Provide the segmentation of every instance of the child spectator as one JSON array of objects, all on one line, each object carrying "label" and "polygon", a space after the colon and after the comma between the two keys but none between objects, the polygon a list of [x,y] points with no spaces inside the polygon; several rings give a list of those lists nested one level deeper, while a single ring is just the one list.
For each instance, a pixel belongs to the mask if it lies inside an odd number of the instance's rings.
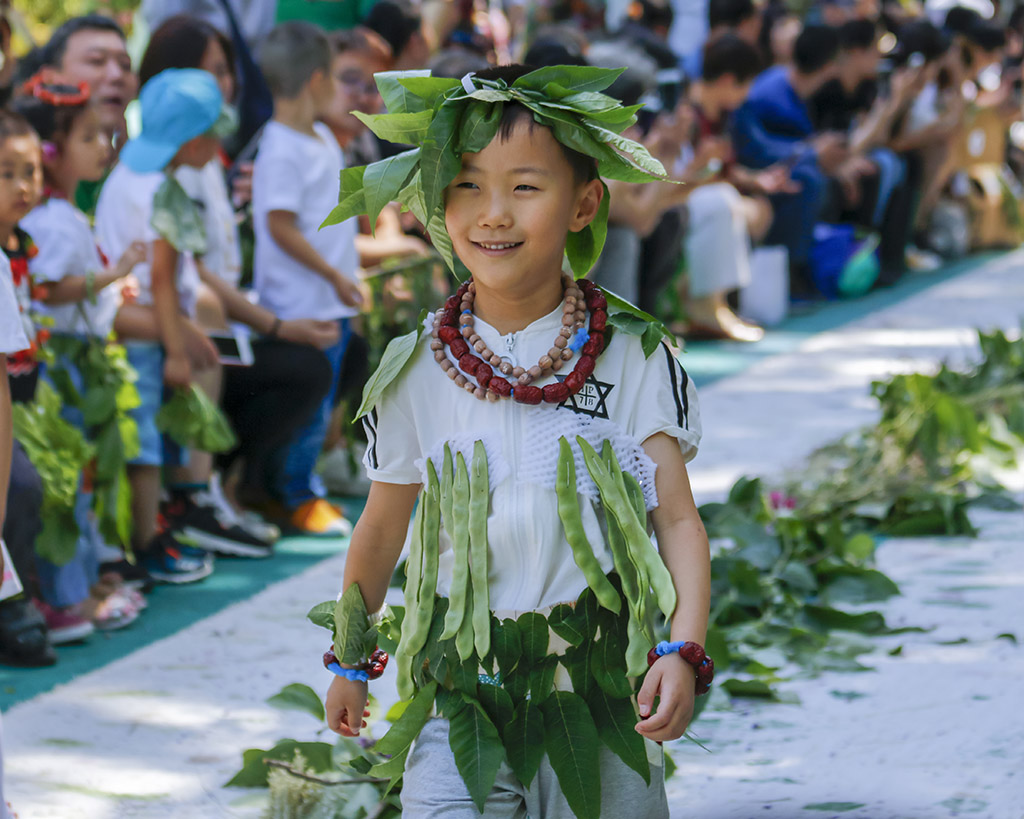
[{"label": "child spectator", "polygon": [[[16,226],[32,207],[41,187],[41,162],[39,141],[31,127],[22,117],[7,111],[0,111],[0,250],[0,343],[3,365],[0,369],[0,403],[0,443],[10,440],[11,428],[9,405],[14,389],[8,379],[8,366],[12,357],[23,357],[35,337],[35,330],[28,318],[27,269],[16,282],[9,259],[9,248],[17,245]],[[14,567],[24,582],[31,577],[36,537],[41,528],[42,486],[38,475],[23,449],[15,442],[12,449],[0,446],[0,478],[4,491],[0,496],[0,512],[5,504],[7,512],[1,534],[8,546]],[[17,666],[46,666],[54,664],[57,658],[49,640],[45,620],[25,596],[0,602],[0,663]]]},{"label": "child spectator", "polygon": [[272,29],[260,48],[260,63],[274,99],[274,115],[263,131],[253,173],[253,211],[255,238],[254,281],[261,305],[272,311],[281,321],[303,317],[338,322],[341,339],[325,350],[334,374],[332,385],[318,410],[287,446],[274,486],[292,528],[311,535],[347,535],[352,528],[341,512],[326,500],[323,484],[314,471],[326,433],[341,364],[350,333],[350,321],[363,299],[354,276],[359,265],[355,245],[356,219],[320,231],[320,224],[338,202],[335,191],[325,180],[338,179],[344,165],[341,149],[328,127],[317,120],[327,113],[335,95],[330,48],[326,35],[313,24],[289,21]]},{"label": "child spectator", "polygon": [[168,69],[148,82],[141,93],[142,133],[126,145],[117,164],[104,185],[97,208],[96,230],[100,248],[110,257],[117,258],[135,241],[148,243],[148,260],[132,270],[139,283],[138,303],[154,307],[159,343],[118,323],[119,333],[124,328],[131,362],[140,375],[136,385],[143,405],[133,412],[138,424],[141,452],[129,472],[133,501],[134,544],[152,578],[166,582],[194,582],[212,572],[212,561],[205,552],[180,544],[166,531],[158,531],[157,516],[163,459],[161,437],[154,422],[162,401],[164,386],[181,388],[191,385],[193,369],[216,365],[216,348],[189,318],[194,315],[198,277],[193,253],[202,248],[199,216],[181,186],[163,172],[183,164],[201,168],[213,158],[219,146],[217,134],[223,130],[222,96],[211,74],[197,69]]},{"label": "child spectator", "polygon": [[[433,338],[423,336],[390,383],[384,382],[366,422],[370,447],[364,460],[373,485],[349,548],[342,607],[360,597],[370,612],[381,606],[419,495],[419,566],[410,572],[409,601],[399,650],[399,689],[426,707],[406,710],[408,735],[418,735],[405,767],[402,803],[407,815],[668,816],[660,750],[652,743],[680,737],[691,717],[696,688],[693,669],[669,643],[646,655],[649,639],[635,630],[629,609],[649,600],[647,578],[633,585],[633,569],[612,554],[617,543],[604,537],[597,516],[602,508],[610,521],[614,502],[573,482],[597,467],[590,445],[623,453],[606,475],[605,490],[641,471],[645,488],[634,494],[631,543],[650,549],[642,494],[647,490],[660,552],[649,565],[663,581],[663,608],[675,640],[688,640],[694,652],[705,634],[709,597],[709,547],[687,483],[686,466],[700,439],[693,388],[667,345],[645,358],[638,336],[619,331],[604,349],[605,297],[595,285],[562,275],[569,236],[584,233],[568,250],[571,267],[581,276],[591,257],[577,251],[593,230],[603,232],[603,187],[593,158],[566,147],[548,126],[546,80],[519,66],[501,66],[455,82],[445,92],[452,133],[437,136],[448,145],[460,146],[458,95],[510,88],[529,94],[530,109],[513,100],[476,114],[492,128],[474,135],[477,151],[454,148],[457,164],[421,160],[420,173],[439,182],[425,209],[443,208],[447,235],[472,275],[435,315]],[[601,618],[602,638],[617,642],[615,709],[592,719],[583,698],[587,692],[604,700],[590,668],[590,637],[581,637],[580,653],[552,635],[545,617],[561,602],[583,620]],[[359,734],[367,700],[366,674],[351,659],[334,670],[326,708],[329,727],[346,736]],[[525,625],[516,667],[503,659],[499,677],[478,676],[489,653],[511,658],[491,640],[495,611],[522,615],[504,622],[510,631]],[[517,742],[505,728],[528,712],[540,721],[540,707],[581,719],[583,728],[546,736],[542,728]],[[645,760],[640,774],[599,742],[613,730]],[[632,667],[651,665],[637,696],[638,721],[623,653],[630,632]],[[363,626],[358,625],[360,648],[339,633],[337,646],[350,658],[362,655]],[[576,357],[568,338],[586,339],[571,372],[560,378],[557,370]],[[507,713],[483,707],[491,691],[509,698]],[[427,637],[431,622],[441,623],[456,645]],[[459,738],[472,722],[481,741],[467,751]],[[415,653],[429,638],[432,659],[425,665]],[[621,137],[616,146],[635,155],[641,146]],[[449,690],[444,667],[465,681]],[[559,132],[572,145],[588,146],[577,134]],[[612,586],[621,567],[625,601]],[[608,609],[599,610],[594,596],[598,587]],[[594,389],[592,402],[583,398],[584,384]],[[454,482],[448,466],[457,454]]]},{"label": "child spectator", "polygon": [[[102,131],[98,107],[92,103],[86,84],[72,85],[45,69],[25,86],[25,95],[15,100],[14,107],[31,123],[42,142],[44,180],[43,199],[21,222],[39,251],[28,263],[36,296],[42,301],[35,308],[52,321],[51,333],[84,342],[104,343],[111,331],[121,297],[114,284],[146,257],[143,243],[132,244],[114,266],[107,267],[99,256],[88,219],[71,201],[80,182],[96,182],[105,174],[110,150]],[[106,630],[123,627],[136,620],[142,603],[135,592],[117,588],[93,592],[98,576],[100,536],[90,512],[92,492],[80,491],[76,504],[76,518],[80,531],[77,551],[72,560],[61,566],[37,556],[41,603],[37,603],[47,620],[52,642],[57,644],[85,637],[94,626]],[[79,392],[85,389],[76,356],[64,356],[58,363]],[[80,410],[65,408],[66,419],[86,431]]]}]

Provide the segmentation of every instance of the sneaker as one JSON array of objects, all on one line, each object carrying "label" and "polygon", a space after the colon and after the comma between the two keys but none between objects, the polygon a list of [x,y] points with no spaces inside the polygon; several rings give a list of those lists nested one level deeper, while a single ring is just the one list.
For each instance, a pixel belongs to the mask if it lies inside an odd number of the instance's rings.
[{"label": "sneaker", "polygon": [[138,619],[141,610],[137,607],[130,597],[129,590],[116,591],[106,597],[97,607],[92,616],[92,621],[96,629],[100,631],[112,631],[126,627]]},{"label": "sneaker", "polygon": [[154,580],[165,583],[180,584],[195,582],[203,579],[213,572],[213,562],[210,555],[203,553],[205,557],[196,557],[193,550],[177,541],[171,533],[165,531],[158,534],[151,540],[148,547],[140,557],[140,561]]},{"label": "sneaker", "polygon": [[34,598],[33,604],[45,620],[50,642],[54,645],[60,645],[84,640],[95,632],[95,628],[92,622],[83,616],[73,607],[60,608],[51,606],[43,601]]},{"label": "sneaker", "polygon": [[917,272],[929,272],[937,269],[941,267],[943,262],[942,257],[935,253],[925,249],[911,245],[906,248],[905,255],[905,263],[910,270]]},{"label": "sneaker", "polygon": [[314,498],[302,504],[291,513],[289,522],[291,527],[302,535],[318,537],[346,537],[352,534],[352,525],[337,507],[322,498]]},{"label": "sneaker", "polygon": [[219,474],[213,473],[210,478],[208,491],[198,493],[197,502],[214,507],[221,523],[227,527],[238,526],[254,537],[271,545],[281,538],[281,531],[279,527],[265,521],[262,517],[255,513],[245,512],[239,512],[226,497],[221,483]]},{"label": "sneaker", "polygon": [[49,639],[45,619],[36,607],[22,597],[0,601],[0,664],[19,667],[40,667],[51,666],[57,662],[57,656]]},{"label": "sneaker", "polygon": [[120,582],[124,587],[133,589],[141,593],[145,593],[151,591],[155,585],[154,579],[143,565],[137,561],[133,563],[129,562],[122,551],[120,559],[101,563],[99,571],[101,577],[108,574],[116,575],[120,578]]},{"label": "sneaker", "polygon": [[371,482],[361,467],[361,463],[365,446],[359,442],[351,445],[351,450],[339,445],[333,448],[320,458],[317,469],[329,493],[333,495],[364,496],[368,494]]},{"label": "sneaker", "polygon": [[255,537],[237,524],[226,525],[217,508],[210,503],[206,493],[197,492],[191,495],[180,495],[163,506],[163,514],[169,530],[184,544],[215,553],[241,557],[261,558],[271,556],[272,546],[265,541]]}]

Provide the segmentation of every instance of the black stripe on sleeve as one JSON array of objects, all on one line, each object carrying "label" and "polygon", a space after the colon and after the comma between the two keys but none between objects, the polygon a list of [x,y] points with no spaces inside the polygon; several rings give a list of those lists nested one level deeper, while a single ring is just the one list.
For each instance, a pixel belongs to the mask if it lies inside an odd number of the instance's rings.
[{"label": "black stripe on sleeve", "polygon": [[376,406],[374,407],[368,415],[364,416],[363,421],[363,426],[367,437],[368,447],[367,451],[370,468],[377,469],[379,466],[377,451],[377,425],[378,419]]},{"label": "black stripe on sleeve", "polygon": [[[677,410],[677,426],[684,429],[687,429],[686,408],[687,400],[685,396],[686,383],[688,378],[675,358],[668,346],[663,344],[662,347],[666,355],[673,395]],[[679,380],[676,373],[677,366],[682,374],[683,380],[683,399],[680,398]]]}]

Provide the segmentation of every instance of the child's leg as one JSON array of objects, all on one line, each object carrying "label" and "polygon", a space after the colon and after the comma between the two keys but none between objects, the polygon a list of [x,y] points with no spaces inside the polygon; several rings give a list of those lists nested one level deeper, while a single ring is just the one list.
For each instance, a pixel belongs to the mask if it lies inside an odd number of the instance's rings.
[{"label": "child's leg", "polygon": [[288,445],[279,487],[284,505],[289,509],[294,509],[312,499],[325,496],[326,492],[321,480],[314,472],[327,430],[337,388],[337,382],[345,349],[351,332],[349,319],[343,319],[339,322],[341,330],[339,342],[324,351],[331,365],[332,379],[327,395],[308,423],[301,427]]},{"label": "child's leg", "polygon": [[58,565],[36,555],[36,571],[41,596],[44,602],[56,608],[64,608],[77,605],[88,599],[95,576],[97,563],[94,544],[91,539],[89,512],[92,500],[91,494],[80,489],[75,502],[75,519],[80,531],[74,556],[65,565]]},{"label": "child's leg", "polygon": [[132,541],[135,550],[144,550],[156,534],[161,481],[162,439],[155,420],[161,404],[163,392],[163,351],[157,343],[128,343],[126,347],[128,358],[138,375],[136,385],[141,404],[130,412],[137,425],[140,451],[127,470],[131,491],[132,513]]},{"label": "child's leg", "polygon": [[[439,817],[446,819],[477,819],[481,817],[456,766],[448,740],[449,722],[441,717],[428,720],[417,739],[408,758],[403,779],[402,792],[403,818],[408,819],[425,819]],[[501,763],[494,787],[487,801],[484,816],[489,819],[541,819],[541,814],[528,814],[524,790],[506,763]],[[625,812],[622,817],[643,815]]]},{"label": "child's leg", "polygon": [[129,465],[128,476],[131,489],[132,519],[133,524],[132,539],[134,551],[143,551],[157,533],[157,518],[159,507],[159,499],[161,475],[159,466],[145,465]]}]

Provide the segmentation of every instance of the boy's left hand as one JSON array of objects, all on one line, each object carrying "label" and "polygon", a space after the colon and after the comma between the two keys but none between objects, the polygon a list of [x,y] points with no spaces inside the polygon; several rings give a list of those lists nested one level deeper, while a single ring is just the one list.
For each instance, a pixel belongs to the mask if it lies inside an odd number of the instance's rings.
[{"label": "boy's left hand", "polygon": [[[637,732],[649,739],[661,742],[678,739],[683,735],[693,715],[695,692],[695,672],[688,663],[676,653],[660,657],[649,670],[638,695],[641,720],[636,726]],[[651,713],[656,696],[661,698],[656,712]]]}]

